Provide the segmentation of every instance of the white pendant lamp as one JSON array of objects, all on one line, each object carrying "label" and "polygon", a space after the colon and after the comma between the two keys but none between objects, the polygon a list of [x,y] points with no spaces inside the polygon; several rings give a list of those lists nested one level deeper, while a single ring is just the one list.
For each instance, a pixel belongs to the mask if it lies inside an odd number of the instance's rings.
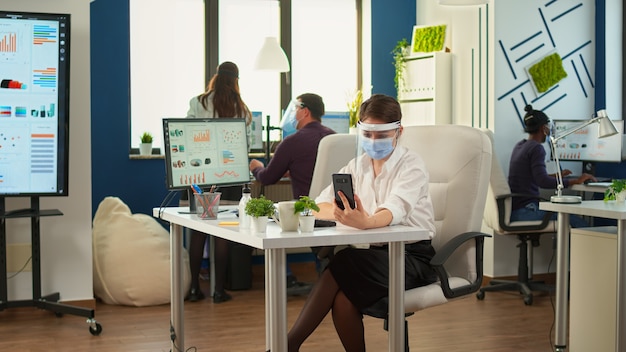
[{"label": "white pendant lamp", "polygon": [[439,5],[450,6],[474,6],[487,4],[490,0],[438,0]]},{"label": "white pendant lamp", "polygon": [[289,62],[284,51],[280,46],[276,37],[266,37],[263,45],[259,53],[256,58],[254,69],[282,72],[288,72],[290,68]]}]

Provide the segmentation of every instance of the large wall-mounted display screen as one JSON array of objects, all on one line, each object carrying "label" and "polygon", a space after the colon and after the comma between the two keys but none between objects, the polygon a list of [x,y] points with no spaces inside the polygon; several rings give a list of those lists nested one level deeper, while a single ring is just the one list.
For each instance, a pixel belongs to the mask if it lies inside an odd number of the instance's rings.
[{"label": "large wall-mounted display screen", "polygon": [[0,11],[0,196],[67,196],[68,190],[69,125],[70,14],[34,13]]},{"label": "large wall-mounted display screen", "polygon": [[248,162],[248,146],[245,119],[241,118],[212,118],[208,119],[188,118],[164,118],[163,124],[165,151],[167,187],[169,190],[188,189],[193,183],[205,189],[213,186],[242,184],[250,182],[250,174]]}]

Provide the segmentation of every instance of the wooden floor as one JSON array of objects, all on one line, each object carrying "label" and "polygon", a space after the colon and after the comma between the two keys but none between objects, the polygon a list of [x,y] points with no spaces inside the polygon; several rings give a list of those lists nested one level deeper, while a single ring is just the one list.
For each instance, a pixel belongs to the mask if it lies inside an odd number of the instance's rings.
[{"label": "wooden floor", "polygon": [[[526,306],[518,293],[488,293],[482,302],[472,296],[420,312],[408,318],[411,351],[433,352],[453,351],[550,351],[553,332],[553,308],[550,296],[537,292],[532,306]],[[52,313],[31,308],[15,308],[0,312],[0,350],[5,351],[170,351],[169,329],[170,305],[136,308],[97,303],[96,318],[103,328],[101,335],[91,336],[84,318],[68,315],[58,318]],[[265,351],[263,267],[254,265],[253,289],[244,291],[232,291],[233,301],[214,305],[209,298],[199,302],[185,302],[185,351]],[[327,317],[322,324],[304,344],[301,351],[341,351],[342,347],[333,327],[331,318]],[[387,332],[383,330],[381,320],[369,317],[364,317],[368,351],[387,351]],[[317,277],[312,263],[291,265],[298,279],[312,281]],[[288,297],[288,328],[292,324],[304,302],[305,297]],[[203,291],[208,293],[208,282],[203,282]]]}]

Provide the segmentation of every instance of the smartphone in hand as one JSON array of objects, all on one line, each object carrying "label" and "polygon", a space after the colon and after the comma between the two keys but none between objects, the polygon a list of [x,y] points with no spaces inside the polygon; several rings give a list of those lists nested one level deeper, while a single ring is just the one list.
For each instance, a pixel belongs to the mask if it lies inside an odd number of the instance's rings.
[{"label": "smartphone in hand", "polygon": [[355,208],[354,194],[351,174],[332,174],[333,185],[335,194],[335,201],[338,207],[343,210],[344,208],[343,202],[338,194],[338,190],[342,192],[348,200],[350,208],[353,209]]}]

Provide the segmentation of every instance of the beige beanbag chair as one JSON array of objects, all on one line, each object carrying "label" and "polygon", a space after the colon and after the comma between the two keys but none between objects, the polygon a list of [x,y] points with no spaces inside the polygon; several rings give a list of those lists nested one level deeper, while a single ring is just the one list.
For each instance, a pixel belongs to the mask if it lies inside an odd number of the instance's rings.
[{"label": "beige beanbag chair", "polygon": [[[165,304],[170,302],[170,253],[169,232],[152,217],[145,214],[132,214],[128,206],[116,197],[106,197],[99,205],[93,221],[93,266],[94,294],[108,304],[142,306]],[[190,273],[188,252],[183,250],[183,286],[187,292],[190,286]]]}]

